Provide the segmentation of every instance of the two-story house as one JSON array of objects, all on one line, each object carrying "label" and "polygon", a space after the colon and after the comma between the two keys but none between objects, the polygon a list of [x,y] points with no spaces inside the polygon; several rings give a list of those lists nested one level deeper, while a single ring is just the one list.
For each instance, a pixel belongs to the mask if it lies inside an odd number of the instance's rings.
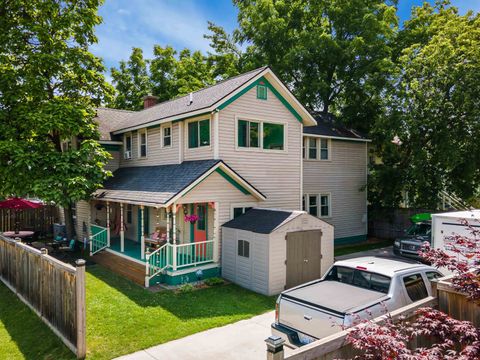
[{"label": "two-story house", "polygon": [[[204,276],[218,275],[221,250],[221,225],[254,207],[296,210],[302,208],[302,201],[308,201],[310,213],[320,216],[326,215],[321,205],[323,194],[330,194],[328,219],[341,225],[346,224],[344,211],[358,209],[365,214],[363,197],[351,196],[350,202],[361,200],[363,205],[339,205],[354,190],[345,186],[356,186],[356,182],[340,182],[338,178],[330,188],[329,173],[321,174],[328,168],[326,160],[313,164],[313,158],[304,159],[305,127],[319,127],[313,116],[306,110],[267,66],[229,79],[182,97],[158,104],[153,96],[144,97],[145,109],[137,112],[98,108],[97,117],[103,146],[111,152],[112,158],[107,168],[115,173],[95,194],[91,202],[79,202],[76,207],[77,237],[89,240],[92,255],[101,251],[105,262],[123,262],[124,275],[135,280],[146,275],[147,282],[162,274],[162,281],[173,284],[182,282],[200,267]],[[355,140],[352,147],[335,146],[343,140],[312,134],[315,139],[328,139],[329,164],[333,169],[338,161],[347,175],[350,170],[341,156],[351,157],[350,148],[358,157]],[[328,185],[315,188],[308,169],[319,169],[318,182]],[[358,225],[340,233],[346,236],[365,235],[364,227],[357,233]],[[319,197],[318,214],[313,211],[314,193]],[[323,152],[321,140],[317,151],[321,158]],[[304,186],[304,178],[309,178],[308,187]],[[355,166],[362,166],[363,158]]]}]

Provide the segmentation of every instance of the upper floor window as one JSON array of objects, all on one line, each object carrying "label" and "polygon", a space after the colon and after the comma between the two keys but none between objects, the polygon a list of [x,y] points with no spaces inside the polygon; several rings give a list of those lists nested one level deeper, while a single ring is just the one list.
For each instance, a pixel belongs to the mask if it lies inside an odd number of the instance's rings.
[{"label": "upper floor window", "polygon": [[257,99],[266,100],[267,100],[267,86],[263,84],[259,84],[258,86],[257,84]]},{"label": "upper floor window", "polygon": [[171,146],[172,142],[172,127],[170,126],[165,126],[167,127],[162,127],[162,145],[163,147],[167,147]]},{"label": "upper floor window", "polygon": [[259,148],[259,123],[257,122],[242,120],[238,120],[238,147],[250,147]]},{"label": "upper floor window", "polygon": [[304,141],[304,147],[307,147],[303,153],[304,158],[307,158],[311,160],[330,160],[330,140],[326,138],[321,138],[307,137]]},{"label": "upper floor window", "polygon": [[145,130],[138,132],[138,136],[139,152],[139,157],[146,157],[147,155],[147,131]]},{"label": "upper floor window", "polygon": [[263,123],[263,149],[278,150],[284,150],[284,125],[282,124],[267,123]]},{"label": "upper floor window", "polygon": [[210,146],[210,119],[195,121],[188,123],[188,148],[196,148],[204,146]]},{"label": "upper floor window", "polygon": [[131,134],[126,134],[124,137],[124,150],[125,148],[124,157],[126,159],[131,159],[132,157],[132,138]]}]

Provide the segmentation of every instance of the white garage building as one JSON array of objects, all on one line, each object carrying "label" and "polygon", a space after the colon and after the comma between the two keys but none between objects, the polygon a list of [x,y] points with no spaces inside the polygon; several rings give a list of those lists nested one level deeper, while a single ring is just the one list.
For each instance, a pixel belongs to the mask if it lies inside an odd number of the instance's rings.
[{"label": "white garage building", "polygon": [[277,294],[287,288],[321,277],[333,263],[333,258],[334,227],[326,222],[302,211],[294,211],[254,208],[244,214],[224,224],[222,231],[222,276],[227,279],[241,286],[262,294],[271,295]]}]

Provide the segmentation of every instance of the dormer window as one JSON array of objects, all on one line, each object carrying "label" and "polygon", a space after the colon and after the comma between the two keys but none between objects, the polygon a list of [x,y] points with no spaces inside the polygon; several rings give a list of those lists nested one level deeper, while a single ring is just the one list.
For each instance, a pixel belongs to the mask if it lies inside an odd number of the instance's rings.
[{"label": "dormer window", "polygon": [[257,85],[257,99],[263,100],[267,100],[267,86],[264,84],[261,83]]},{"label": "dormer window", "polygon": [[147,155],[147,134],[146,130],[144,130],[138,132],[138,141],[139,153],[139,157],[146,157]]},{"label": "dormer window", "polygon": [[124,155],[124,159],[131,159],[132,157],[132,138],[131,134],[125,134],[124,139],[124,150],[125,148]]}]

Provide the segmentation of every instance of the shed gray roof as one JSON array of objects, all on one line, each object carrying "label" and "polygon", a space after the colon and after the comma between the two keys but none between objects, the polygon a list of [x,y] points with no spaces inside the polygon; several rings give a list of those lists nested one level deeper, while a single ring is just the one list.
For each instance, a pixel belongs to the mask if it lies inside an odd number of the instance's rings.
[{"label": "shed gray roof", "polygon": [[242,215],[222,225],[224,227],[249,231],[262,234],[269,234],[279,227],[305,212],[299,211],[292,211],[272,209],[253,208]]},{"label": "shed gray roof", "polygon": [[305,126],[303,130],[304,134],[321,135],[331,137],[335,137],[356,140],[365,141],[369,141],[365,136],[356,130],[350,129],[338,124],[334,115],[329,113],[319,113],[313,116],[317,122],[317,125],[313,126]]},{"label": "shed gray roof", "polygon": [[207,109],[230,94],[256,76],[268,67],[265,66],[225,80],[209,87],[204,88],[193,93],[193,102],[189,106],[189,95],[184,96],[171,100],[163,102],[149,108],[137,112],[133,112],[116,125],[113,131],[116,131],[140,125],[146,125],[151,122],[178,115],[186,114],[203,109]]},{"label": "shed gray roof", "polygon": [[96,110],[97,114],[95,121],[98,123],[99,127],[98,129],[100,133],[100,141],[112,141],[111,133],[135,112],[133,111],[122,110],[106,108],[99,108]]}]

